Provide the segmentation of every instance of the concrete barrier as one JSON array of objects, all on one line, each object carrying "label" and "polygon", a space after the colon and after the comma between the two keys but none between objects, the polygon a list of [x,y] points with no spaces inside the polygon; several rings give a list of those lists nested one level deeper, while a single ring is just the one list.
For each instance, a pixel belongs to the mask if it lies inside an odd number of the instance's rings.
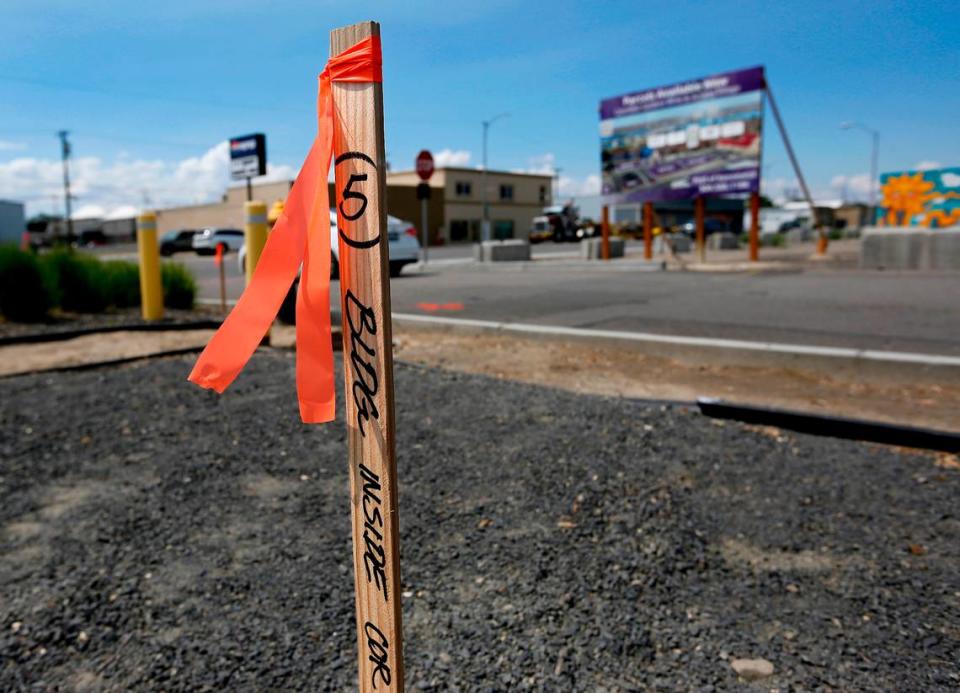
[{"label": "concrete barrier", "polygon": [[945,270],[960,270],[960,227],[944,229],[920,229],[909,227],[896,227],[886,228],[866,227],[862,235],[860,264],[862,268],[873,269],[924,270],[930,269]]},{"label": "concrete barrier", "polygon": [[667,236],[667,241],[670,245],[674,253],[686,253],[692,251],[693,243],[690,237],[681,233],[672,233]]},{"label": "concrete barrier", "polygon": [[717,232],[707,236],[707,247],[712,250],[725,250],[736,249],[740,246],[737,236],[731,232]]},{"label": "concrete barrier", "polygon": [[930,232],[930,242],[929,265],[931,269],[944,270],[960,270],[960,228],[955,227],[948,229],[939,229]]},{"label": "concrete barrier", "polygon": [[[581,259],[587,260],[596,259],[601,259],[602,238],[589,238],[580,241],[580,251]],[[609,238],[610,248],[610,258],[619,258],[624,256],[625,250],[625,240],[621,237],[612,236]]]},{"label": "concrete barrier", "polygon": [[479,247],[480,259],[484,262],[529,261],[531,257],[529,242],[519,239],[507,239],[494,241],[484,241]]}]

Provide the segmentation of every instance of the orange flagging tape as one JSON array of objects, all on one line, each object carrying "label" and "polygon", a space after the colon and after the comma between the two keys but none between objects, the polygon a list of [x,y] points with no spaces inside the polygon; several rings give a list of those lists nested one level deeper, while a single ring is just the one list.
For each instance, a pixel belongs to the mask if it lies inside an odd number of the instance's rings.
[{"label": "orange flagging tape", "polygon": [[382,82],[382,64],[380,38],[372,36],[331,58],[319,78],[318,113],[318,134],[284,205],[284,210],[270,234],[248,285],[236,305],[200,355],[189,377],[190,382],[222,393],[240,373],[270,327],[302,263],[302,270],[296,304],[296,378],[301,417],[305,423],[322,423],[335,419],[334,375],[329,302],[330,254],[330,224],[327,182],[332,154],[336,115],[333,106],[331,82]]}]

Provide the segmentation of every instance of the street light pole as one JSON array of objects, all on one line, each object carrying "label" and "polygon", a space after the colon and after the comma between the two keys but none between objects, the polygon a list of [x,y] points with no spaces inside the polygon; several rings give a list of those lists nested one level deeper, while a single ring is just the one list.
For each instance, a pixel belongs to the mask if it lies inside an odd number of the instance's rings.
[{"label": "street light pole", "polygon": [[487,183],[487,152],[488,132],[490,125],[497,120],[508,116],[510,113],[501,113],[487,120],[482,121],[483,130],[482,151],[481,192],[482,210],[482,218],[481,239],[484,241],[490,240],[490,226],[488,196]]},{"label": "street light pole", "polygon": [[861,123],[855,122],[843,122],[840,126],[843,130],[855,129],[859,129],[864,131],[871,135],[872,141],[872,146],[870,172],[869,190],[870,224],[876,223],[878,171],[879,132]]},{"label": "street light pole", "polygon": [[73,237],[72,210],[68,161],[71,153],[70,145],[68,139],[68,131],[62,130],[57,133],[61,143],[62,168],[63,172],[64,201],[65,213],[65,223],[67,242],[71,242]]}]

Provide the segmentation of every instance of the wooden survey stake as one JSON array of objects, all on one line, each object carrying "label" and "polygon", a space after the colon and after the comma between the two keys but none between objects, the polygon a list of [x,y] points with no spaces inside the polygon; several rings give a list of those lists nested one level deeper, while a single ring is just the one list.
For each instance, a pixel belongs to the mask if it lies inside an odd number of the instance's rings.
[{"label": "wooden survey stake", "polygon": [[[404,687],[396,469],[390,285],[389,278],[382,87],[380,83],[332,83],[336,125],[333,151],[339,239],[340,281],[344,347],[345,411],[348,433],[360,691],[402,691]],[[379,35],[378,23],[364,22],[332,31],[329,52],[335,56],[371,35]]]}]

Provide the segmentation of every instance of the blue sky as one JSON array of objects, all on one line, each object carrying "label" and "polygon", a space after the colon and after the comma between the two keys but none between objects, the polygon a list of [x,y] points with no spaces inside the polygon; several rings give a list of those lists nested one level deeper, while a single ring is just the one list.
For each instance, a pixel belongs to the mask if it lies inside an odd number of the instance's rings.
[{"label": "blue sky", "polygon": [[[0,23],[0,197],[27,200],[30,212],[58,210],[59,152],[55,131],[70,129],[77,177],[77,205],[116,206],[200,201],[218,195],[226,181],[224,138],[263,130],[276,177],[294,174],[315,132],[316,75],[326,61],[329,29],[363,19],[377,19],[383,28],[387,157],[394,169],[411,168],[416,151],[426,147],[456,163],[480,164],[481,120],[504,111],[511,115],[491,128],[490,164],[493,168],[544,170],[561,166],[564,193],[592,193],[599,167],[598,102],[605,97],[758,64],[764,65],[809,181],[819,196],[864,192],[871,144],[865,132],[839,130],[841,120],[862,121],[881,132],[881,170],[907,169],[921,163],[960,164],[957,116],[960,111],[960,2],[858,2],[735,2],[647,1],[594,3],[485,1],[481,2],[248,2],[244,0],[144,3],[83,1],[5,0]],[[794,179],[770,118],[764,146],[764,173],[773,191]]]}]

